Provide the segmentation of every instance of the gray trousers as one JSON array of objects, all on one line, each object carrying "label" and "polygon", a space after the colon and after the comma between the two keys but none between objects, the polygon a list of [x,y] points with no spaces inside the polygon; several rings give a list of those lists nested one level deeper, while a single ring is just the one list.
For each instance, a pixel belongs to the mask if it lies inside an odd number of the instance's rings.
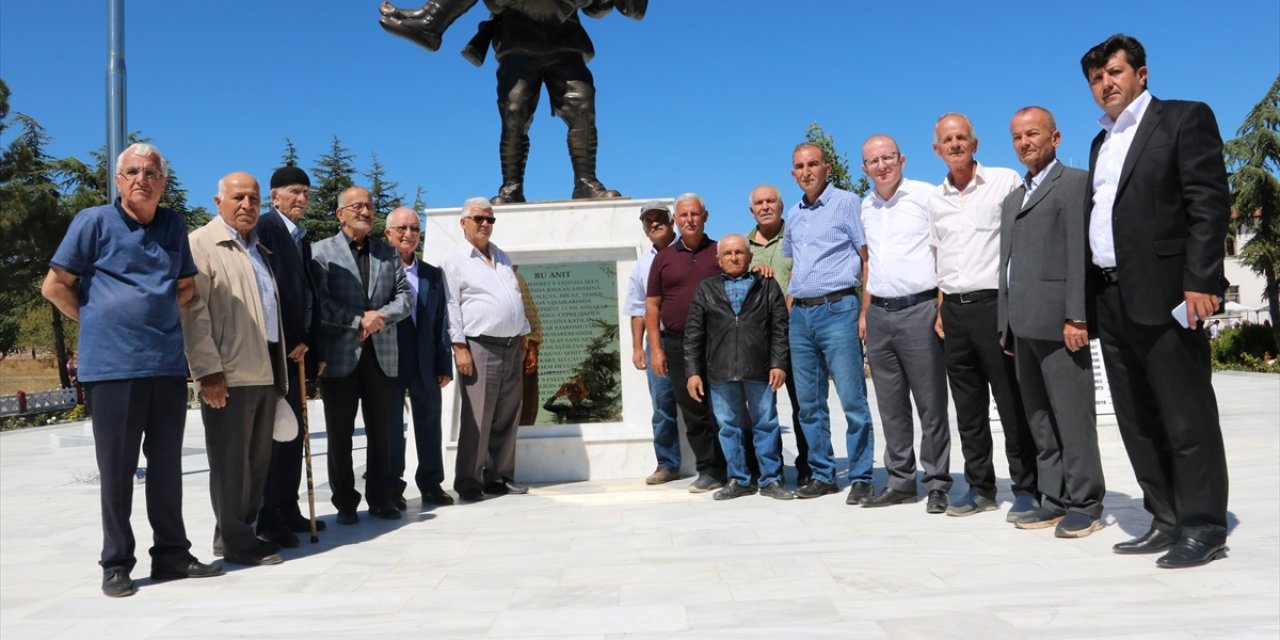
[{"label": "gray trousers", "polygon": [[1030,428],[1037,450],[1037,487],[1042,496],[1042,505],[1057,511],[1078,511],[1095,518],[1101,517],[1105,486],[1097,439],[1094,382],[1089,348],[1083,348],[1073,353],[1066,349],[1062,341],[1048,341],[1015,337],[1015,358],[1018,381]]},{"label": "gray trousers", "polygon": [[920,462],[924,470],[923,482],[926,490],[950,490],[952,483],[950,472],[950,437],[947,410],[948,404],[943,343],[934,331],[938,303],[930,300],[894,312],[868,304],[866,338],[868,359],[875,390],[885,444],[884,461],[888,475],[887,487],[895,490],[914,493],[916,489],[916,462],[911,399],[914,398],[921,421],[921,443]]},{"label": "gray trousers", "polygon": [[522,382],[524,351],[518,340],[507,346],[484,344],[469,339],[468,344],[474,363],[472,376],[460,376],[461,392],[461,410],[454,484],[455,490],[480,489],[483,483],[514,479],[517,426],[522,404]]},{"label": "gray trousers", "polygon": [[278,393],[272,385],[228,388],[229,396],[223,409],[214,409],[202,403],[201,412],[205,429],[205,439],[210,468],[210,491],[213,510],[216,520],[213,545],[230,554],[250,552],[258,543],[252,525],[260,507],[271,459],[273,430]]}]

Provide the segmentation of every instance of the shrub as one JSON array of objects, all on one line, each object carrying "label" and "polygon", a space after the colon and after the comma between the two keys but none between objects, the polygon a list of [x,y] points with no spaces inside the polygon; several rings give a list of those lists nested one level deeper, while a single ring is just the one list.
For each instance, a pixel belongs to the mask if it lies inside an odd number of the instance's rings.
[{"label": "shrub", "polygon": [[1261,325],[1251,324],[1225,330],[1211,343],[1211,355],[1214,366],[1237,365],[1246,365],[1245,355],[1260,363],[1266,354],[1276,355],[1277,349],[1271,328]]}]

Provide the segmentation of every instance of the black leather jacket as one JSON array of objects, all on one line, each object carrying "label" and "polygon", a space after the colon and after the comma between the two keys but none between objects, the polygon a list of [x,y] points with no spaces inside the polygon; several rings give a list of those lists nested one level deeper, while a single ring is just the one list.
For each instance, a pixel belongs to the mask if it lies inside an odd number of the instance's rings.
[{"label": "black leather jacket", "polygon": [[757,276],[744,301],[739,315],[734,315],[721,276],[717,275],[700,282],[692,298],[689,316],[684,330],[686,373],[712,381],[768,380],[770,368],[787,369],[789,355],[787,331],[788,317],[783,293],[774,279]]}]

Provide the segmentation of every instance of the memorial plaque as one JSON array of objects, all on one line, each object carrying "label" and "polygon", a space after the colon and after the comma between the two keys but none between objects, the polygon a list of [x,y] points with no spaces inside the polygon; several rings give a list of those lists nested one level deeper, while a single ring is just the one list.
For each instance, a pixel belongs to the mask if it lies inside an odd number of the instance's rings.
[{"label": "memorial plaque", "polygon": [[616,262],[564,262],[519,265],[519,274],[524,280],[542,327],[542,339],[537,370],[537,413],[532,424],[550,424],[616,422],[622,419],[619,342],[619,326]]}]

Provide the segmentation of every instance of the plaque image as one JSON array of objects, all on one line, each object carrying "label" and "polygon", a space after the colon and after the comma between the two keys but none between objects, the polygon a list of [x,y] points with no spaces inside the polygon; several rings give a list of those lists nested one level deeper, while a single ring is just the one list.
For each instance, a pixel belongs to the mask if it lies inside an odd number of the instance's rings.
[{"label": "plaque image", "polygon": [[540,342],[536,367],[526,369],[522,425],[611,422],[620,421],[622,417],[617,286],[617,271],[615,262],[562,262],[519,265],[517,273],[526,297],[525,306],[532,328],[531,339]]}]

